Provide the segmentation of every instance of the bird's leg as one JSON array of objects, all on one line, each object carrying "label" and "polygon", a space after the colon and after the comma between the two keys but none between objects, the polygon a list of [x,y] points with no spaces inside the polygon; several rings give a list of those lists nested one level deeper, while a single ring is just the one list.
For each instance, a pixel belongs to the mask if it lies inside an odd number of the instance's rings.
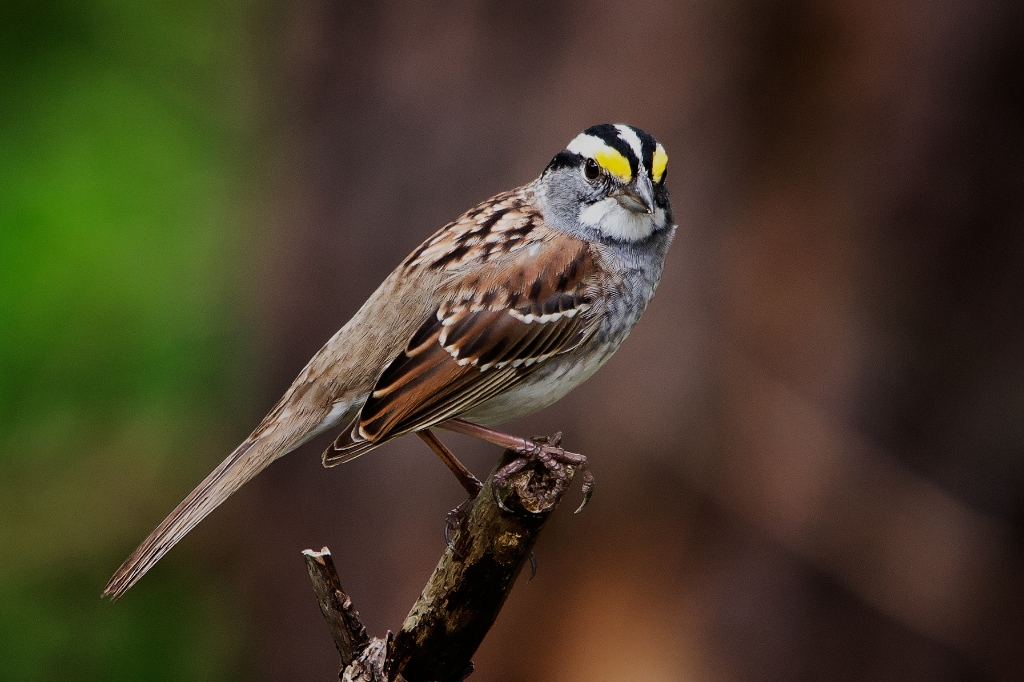
[{"label": "bird's leg", "polygon": [[457,458],[437,437],[433,432],[428,429],[415,432],[444,463],[456,477],[471,498],[475,498],[484,485]]},{"label": "bird's leg", "polygon": [[494,476],[495,483],[499,486],[504,485],[510,476],[526,467],[530,463],[536,461],[541,463],[553,473],[560,483],[558,494],[564,488],[566,477],[564,466],[569,465],[579,468],[583,474],[582,490],[585,497],[576,512],[581,511],[589,501],[594,487],[594,479],[585,456],[567,451],[558,446],[560,434],[550,439],[548,443],[541,443],[508,434],[459,419],[450,419],[437,425],[447,430],[479,438],[486,441],[517,452],[521,456],[497,471]]},{"label": "bird's leg", "polygon": [[453,531],[461,530],[466,520],[466,510],[482,489],[483,485],[457,458],[431,430],[425,429],[416,433],[445,464],[456,477],[470,497],[448,513],[445,525],[444,535],[447,546],[455,553],[461,555],[454,542]]}]

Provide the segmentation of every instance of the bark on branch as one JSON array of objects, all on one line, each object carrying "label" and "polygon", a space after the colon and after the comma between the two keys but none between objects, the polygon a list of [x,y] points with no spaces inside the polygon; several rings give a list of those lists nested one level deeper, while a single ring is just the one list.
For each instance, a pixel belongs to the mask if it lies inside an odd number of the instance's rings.
[{"label": "bark on branch", "polygon": [[[500,493],[500,507],[497,501],[492,472],[468,511],[466,521],[442,557],[398,634],[393,637],[390,632],[383,638],[368,638],[349,597],[344,593],[328,549],[317,552],[306,550],[303,554],[321,608],[341,658],[340,680],[356,682],[380,682],[402,680],[409,682],[455,682],[465,679],[473,670],[472,657],[500,611],[539,534],[567,487],[558,483],[558,476],[538,463],[513,474]],[[516,452],[506,450],[495,471],[517,457]],[[570,481],[575,471],[567,465],[564,472]]]}]

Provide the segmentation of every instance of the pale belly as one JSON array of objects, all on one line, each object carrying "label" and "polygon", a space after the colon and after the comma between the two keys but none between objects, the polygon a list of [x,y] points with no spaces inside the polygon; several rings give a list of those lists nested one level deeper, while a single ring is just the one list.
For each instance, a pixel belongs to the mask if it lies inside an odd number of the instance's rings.
[{"label": "pale belly", "polygon": [[574,352],[561,357],[554,358],[520,383],[482,404],[460,415],[463,419],[486,426],[493,426],[531,414],[556,402],[595,373],[614,353],[615,348],[609,344],[601,352],[578,355]]},{"label": "pale belly", "polygon": [[[551,358],[540,368],[521,382],[484,403],[461,414],[460,418],[483,425],[492,426],[531,414],[556,402],[595,373],[614,353],[627,337],[646,307],[654,291],[654,284],[635,283],[624,288],[621,295],[609,300],[604,324],[594,337],[573,351]],[[656,277],[661,273],[657,271],[640,275]]]}]

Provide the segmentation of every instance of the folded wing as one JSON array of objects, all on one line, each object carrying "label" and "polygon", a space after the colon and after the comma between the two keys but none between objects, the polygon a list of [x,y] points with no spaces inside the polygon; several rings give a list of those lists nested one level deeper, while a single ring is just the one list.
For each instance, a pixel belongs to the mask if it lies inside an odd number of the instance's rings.
[{"label": "folded wing", "polygon": [[472,409],[522,380],[551,357],[574,349],[595,330],[596,271],[597,261],[587,244],[552,232],[549,237],[503,255],[501,267],[489,269],[487,278],[473,278],[448,294],[432,316],[424,321],[399,355],[385,368],[353,423],[324,454],[325,466],[347,461],[392,438],[429,427]]}]

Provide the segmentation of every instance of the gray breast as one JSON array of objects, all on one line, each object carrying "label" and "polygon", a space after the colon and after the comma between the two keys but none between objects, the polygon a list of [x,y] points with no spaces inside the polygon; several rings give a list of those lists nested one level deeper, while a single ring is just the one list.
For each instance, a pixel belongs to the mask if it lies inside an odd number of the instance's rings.
[{"label": "gray breast", "polygon": [[665,256],[675,229],[662,232],[642,248],[601,245],[599,249],[605,267],[619,274],[613,286],[605,292],[602,321],[593,337],[575,350],[553,357],[515,386],[461,415],[464,419],[485,425],[495,425],[531,414],[554,403],[594,374],[614,353],[629,334],[653,297],[662,273]]}]

